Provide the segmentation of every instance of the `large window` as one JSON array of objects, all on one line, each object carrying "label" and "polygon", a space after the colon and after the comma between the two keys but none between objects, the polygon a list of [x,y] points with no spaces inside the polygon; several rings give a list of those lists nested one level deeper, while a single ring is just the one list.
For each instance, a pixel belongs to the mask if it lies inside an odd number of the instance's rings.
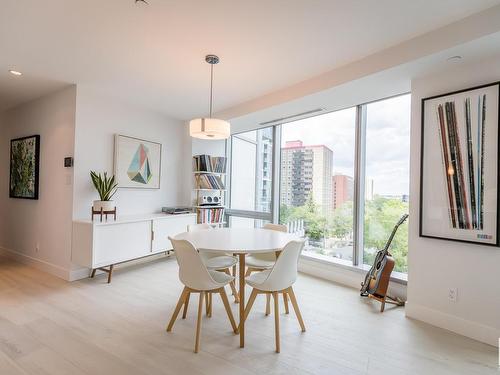
[{"label": "large window", "polygon": [[231,226],[243,226],[258,227],[272,220],[273,164],[273,150],[274,130],[271,126],[267,128],[242,133],[232,136],[231,143],[231,150],[230,203],[228,213],[228,221]]},{"label": "large window", "polygon": [[353,252],[353,203],[356,107],[343,110],[288,123],[281,126],[280,200],[279,222],[288,226],[290,232],[297,232],[307,238],[304,252],[316,255],[352,260]]},{"label": "large window", "polygon": [[[372,264],[377,249],[383,248],[394,225],[402,215],[408,212],[409,189],[410,105],[410,94],[368,104],[366,110],[365,192],[364,213],[364,232],[363,241],[364,245],[363,260],[364,264]],[[403,225],[399,229],[392,243],[391,253],[395,259],[395,270],[401,272],[407,272],[408,230],[407,225]]]},{"label": "large window", "polygon": [[[234,135],[229,143],[231,152],[230,203],[228,213],[228,224],[234,226],[260,227],[267,222],[278,222],[287,225],[289,232],[298,234],[307,240],[303,254],[328,260],[341,260],[359,266],[372,263],[376,252],[384,247],[393,227],[402,215],[408,212],[409,190],[409,149],[410,95],[400,96],[299,120]],[[406,224],[399,229],[390,250],[396,261],[395,271],[407,272],[408,229]]]}]

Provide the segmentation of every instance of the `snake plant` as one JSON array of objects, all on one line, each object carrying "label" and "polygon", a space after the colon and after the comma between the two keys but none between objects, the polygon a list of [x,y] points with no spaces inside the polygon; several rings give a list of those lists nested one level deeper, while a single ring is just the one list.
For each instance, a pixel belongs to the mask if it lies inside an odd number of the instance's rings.
[{"label": "snake plant", "polygon": [[99,195],[101,201],[110,201],[113,196],[116,192],[117,188],[117,183],[114,175],[109,177],[105,171],[102,176],[101,173],[97,173],[91,170],[90,174],[93,184]]}]

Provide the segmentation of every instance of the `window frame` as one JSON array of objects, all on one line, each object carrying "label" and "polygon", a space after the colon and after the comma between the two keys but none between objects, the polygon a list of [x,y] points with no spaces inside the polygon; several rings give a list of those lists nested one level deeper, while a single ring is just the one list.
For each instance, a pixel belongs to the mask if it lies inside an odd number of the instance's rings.
[{"label": "window frame", "polygon": [[[335,264],[339,263],[340,267],[351,267],[366,270],[368,266],[363,264],[364,238],[365,181],[366,163],[366,143],[367,109],[368,105],[374,103],[412,94],[410,92],[402,93],[355,105],[315,114],[272,124],[234,133],[226,141],[226,155],[229,165],[229,172],[227,176],[227,194],[229,206],[231,202],[232,154],[232,139],[240,134],[267,128],[273,129],[272,187],[271,189],[272,195],[270,212],[240,210],[227,207],[225,211],[226,220],[229,224],[229,216],[266,220],[275,223],[279,223],[280,207],[281,157],[282,125],[305,119],[312,118],[351,108],[356,108],[355,123],[354,165],[353,208],[353,245],[352,266],[347,266],[345,261],[339,262],[334,258],[328,260],[307,254],[302,255],[308,259]],[[406,283],[406,273],[395,272],[394,280]]]}]

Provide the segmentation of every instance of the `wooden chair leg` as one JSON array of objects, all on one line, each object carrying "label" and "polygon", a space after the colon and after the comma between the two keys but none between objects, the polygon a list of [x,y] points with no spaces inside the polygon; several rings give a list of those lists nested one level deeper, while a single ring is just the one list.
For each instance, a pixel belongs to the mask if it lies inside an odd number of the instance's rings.
[{"label": "wooden chair leg", "polygon": [[252,270],[249,266],[246,271],[245,276],[246,277],[250,276],[252,272]]},{"label": "wooden chair leg", "polygon": [[[232,294],[234,297],[234,301],[235,303],[239,303],[239,294],[236,289],[235,285],[235,281],[234,280],[229,283],[232,293]],[[231,276],[229,269],[225,269],[225,273]]]},{"label": "wooden chair leg", "polygon": [[285,310],[285,314],[289,314],[288,297],[287,293],[285,290],[283,293],[283,298]]},{"label": "wooden chair leg", "polygon": [[235,285],[235,281],[231,281],[230,283],[231,291],[232,289],[232,294],[234,297],[234,301],[235,303],[239,303],[239,294],[237,290]]},{"label": "wooden chair leg", "polygon": [[232,327],[234,332],[237,333],[237,327],[234,319],[226,292],[224,288],[219,289],[219,293],[223,302],[226,311]]},{"label": "wooden chair leg", "polygon": [[306,330],[300,311],[294,292],[292,287],[291,287],[286,290],[288,294],[298,320],[301,327],[302,332],[305,332]]},{"label": "wooden chair leg", "polygon": [[206,316],[210,318],[212,316],[211,301],[211,293],[209,292],[204,292],[205,294],[205,300]]},{"label": "wooden chair leg", "polygon": [[[254,303],[258,293],[256,289],[253,289],[250,296],[246,306],[245,308],[243,321],[245,321],[247,318],[252,307]],[[239,331],[239,325],[238,327],[238,331],[237,334]]]},{"label": "wooden chair leg", "polygon": [[189,288],[185,287],[184,288],[179,299],[177,304],[174,310],[173,314],[169,323],[166,330],[169,332],[172,330],[173,326],[182,306],[184,303],[188,289]]},{"label": "wooden chair leg", "polygon": [[208,292],[209,302],[209,317],[212,317],[212,298],[213,294],[210,292]]},{"label": "wooden chair leg", "polygon": [[385,306],[385,299],[386,301],[385,295],[383,299],[381,302],[381,307],[380,311],[381,313],[384,312]]},{"label": "wooden chair leg", "polygon": [[280,340],[279,319],[279,295],[277,292],[273,292],[274,305],[275,325],[275,332],[276,352],[280,354]]},{"label": "wooden chair leg", "polygon": [[199,301],[196,331],[195,340],[195,344],[194,353],[198,353],[200,345],[200,339],[201,327],[202,319],[203,305],[205,294],[204,292],[200,292]]},{"label": "wooden chair leg", "polygon": [[271,295],[270,293],[266,293],[266,309],[265,314],[266,316],[270,315],[270,305]]},{"label": "wooden chair leg", "polygon": [[190,298],[190,294],[192,294],[188,291],[185,297],[184,306],[183,312],[182,319],[186,319],[188,308]]},{"label": "wooden chair leg", "polygon": [[209,313],[209,304],[208,293],[206,292],[202,292],[200,293],[204,293],[206,298],[205,299],[205,313],[207,317]]}]

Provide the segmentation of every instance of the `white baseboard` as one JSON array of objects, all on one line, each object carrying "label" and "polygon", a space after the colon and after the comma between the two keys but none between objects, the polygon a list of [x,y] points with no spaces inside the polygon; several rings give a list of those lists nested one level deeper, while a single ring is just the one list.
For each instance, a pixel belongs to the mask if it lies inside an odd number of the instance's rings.
[{"label": "white baseboard", "polygon": [[87,268],[77,268],[79,269],[70,270],[69,272],[69,276],[68,281],[74,281],[88,278],[90,274],[91,270]]},{"label": "white baseboard", "polygon": [[2,247],[0,247],[0,255],[2,255],[17,262],[31,266],[44,272],[46,272],[67,281],[70,281],[70,271],[64,268],[42,260],[29,256],[13,250]]},{"label": "white baseboard", "polygon": [[[301,257],[299,263],[299,271],[305,274],[311,275],[316,277],[341,284],[359,290],[364,279],[366,271],[350,268],[333,263],[328,263],[306,258],[307,257]],[[390,282],[389,287],[389,295],[406,300],[406,285],[401,284],[394,282]]]},{"label": "white baseboard", "polygon": [[421,305],[410,303],[406,304],[405,312],[407,317],[421,321],[453,332],[473,339],[496,347],[499,347],[500,330],[490,326],[486,326],[476,322],[468,320],[436,310]]}]

